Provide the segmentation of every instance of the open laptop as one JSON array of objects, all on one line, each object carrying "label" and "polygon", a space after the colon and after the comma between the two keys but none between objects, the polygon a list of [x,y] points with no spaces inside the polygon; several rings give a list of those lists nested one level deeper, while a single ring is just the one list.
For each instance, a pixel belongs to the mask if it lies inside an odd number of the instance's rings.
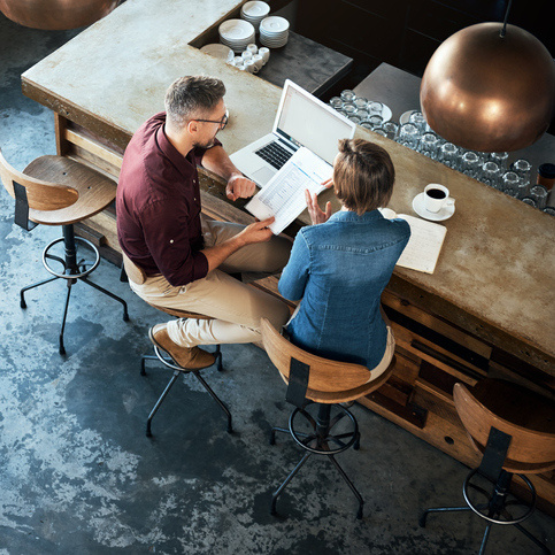
[{"label": "open laptop", "polygon": [[352,139],[357,125],[291,81],[286,79],[272,132],[248,145],[230,156],[231,160],[240,171],[262,188],[288,160],[299,147],[304,146],[331,165],[338,151],[338,139]]}]

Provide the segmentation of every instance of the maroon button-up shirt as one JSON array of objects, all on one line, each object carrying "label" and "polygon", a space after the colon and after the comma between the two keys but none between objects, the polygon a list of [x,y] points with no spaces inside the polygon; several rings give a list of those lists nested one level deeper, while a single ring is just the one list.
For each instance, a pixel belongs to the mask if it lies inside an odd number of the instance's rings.
[{"label": "maroon button-up shirt", "polygon": [[116,202],[118,238],[123,251],[132,261],[145,270],[148,276],[162,274],[172,286],[181,286],[206,276],[208,271],[208,260],[200,251],[203,247],[200,217],[201,203],[197,168],[206,150],[201,148],[195,148],[184,158],[168,140],[164,130],[166,116],[163,111],[147,120],[134,135],[126,148],[117,190]]}]

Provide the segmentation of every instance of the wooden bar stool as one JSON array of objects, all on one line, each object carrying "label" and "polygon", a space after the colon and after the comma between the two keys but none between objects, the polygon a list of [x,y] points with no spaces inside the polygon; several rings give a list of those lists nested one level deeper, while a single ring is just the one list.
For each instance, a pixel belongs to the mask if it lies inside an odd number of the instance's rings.
[{"label": "wooden bar stool", "polygon": [[[273,327],[267,319],[262,319],[262,331],[263,343],[269,357],[288,386],[287,400],[297,405],[290,416],[288,429],[277,427],[271,429],[270,444],[274,446],[276,432],[289,433],[298,445],[306,451],[301,460],[273,495],[271,505],[271,515],[277,515],[276,504],[279,496],[312,454],[326,456],[332,463],[358,500],[359,505],[357,519],[362,519],[364,502],[361,495],[335,458],[336,455],[352,447],[357,450],[360,444],[360,435],[356,418],[346,407],[339,404],[356,400],[377,389],[389,379],[395,366],[395,356],[385,372],[373,379],[369,369],[361,365],[338,362],[323,358],[309,353],[292,344]],[[306,406],[306,399],[315,404]]]},{"label": "wooden bar stool", "polygon": [[[148,360],[157,360],[167,367],[173,370],[173,375],[165,389],[148,416],[146,428],[146,433],[147,437],[152,437],[151,426],[152,420],[175,382],[180,375],[187,373],[192,373],[199,382],[217,403],[225,414],[227,418],[227,432],[232,434],[232,417],[228,408],[219,398],[202,377],[199,370],[191,370],[178,365],[168,357],[164,355],[158,347],[154,345],[154,355],[143,355],[141,359],[141,375],[146,376],[145,362]],[[128,278],[134,283],[141,285],[146,281],[147,277],[143,269],[134,263],[123,253],[123,263],[125,272]],[[190,318],[207,320],[211,320],[211,317],[188,311],[184,311],[160,306],[144,301],[148,304],[160,311],[178,318]],[[223,371],[221,347],[218,344],[214,353],[216,359],[215,364],[218,371]]]},{"label": "wooden bar stool", "polygon": [[[59,279],[66,279],[67,293],[59,339],[59,351],[62,356],[66,353],[63,340],[72,286],[79,280],[100,291],[123,305],[123,321],[129,321],[126,301],[87,279],[89,274],[96,269],[100,261],[100,255],[96,246],[88,240],[75,236],[73,224],[80,222],[102,211],[115,199],[116,185],[112,180],[80,163],[65,157],[48,155],[37,158],[26,167],[23,172],[19,172],[9,165],[0,152],[0,176],[8,193],[15,199],[15,223],[27,231],[32,230],[37,224],[62,226],[63,238],[57,239],[48,244],[43,252],[42,258],[43,264],[47,271],[54,276],[20,289],[20,305],[24,310],[27,306],[24,295],[26,291]],[[93,253],[93,260],[77,259],[77,243],[88,247]],[[65,250],[64,259],[51,253],[52,248],[63,241]],[[60,265],[59,269],[51,266],[52,262]]]},{"label": "wooden bar stool", "polygon": [[[493,379],[484,379],[470,390],[464,384],[456,383],[454,389],[454,399],[457,412],[477,453],[482,457],[480,466],[470,472],[463,484],[463,496],[467,506],[426,509],[420,519],[420,526],[425,527],[428,514],[436,512],[443,513],[448,512],[471,511],[487,522],[479,553],[484,554],[492,525],[513,525],[548,555],[552,552],[520,524],[530,517],[535,508],[536,492],[532,483],[526,475],[546,472],[555,468],[555,404],[542,396],[510,382]],[[510,486],[515,473],[525,482],[531,501],[523,501],[512,494]],[[490,485],[487,490],[471,481],[477,477],[483,477]],[[469,495],[471,489],[484,497],[484,503],[479,503]],[[525,508],[517,517],[509,508],[520,506]]]}]

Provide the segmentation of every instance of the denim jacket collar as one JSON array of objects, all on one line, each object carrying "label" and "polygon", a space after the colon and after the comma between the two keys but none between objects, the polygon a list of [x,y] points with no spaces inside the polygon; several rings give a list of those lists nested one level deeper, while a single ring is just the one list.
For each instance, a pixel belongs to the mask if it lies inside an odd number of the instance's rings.
[{"label": "denim jacket collar", "polygon": [[383,217],[381,213],[377,209],[365,213],[360,216],[354,211],[346,210],[341,210],[333,214],[328,221],[332,222],[348,222],[364,224],[375,220]]}]

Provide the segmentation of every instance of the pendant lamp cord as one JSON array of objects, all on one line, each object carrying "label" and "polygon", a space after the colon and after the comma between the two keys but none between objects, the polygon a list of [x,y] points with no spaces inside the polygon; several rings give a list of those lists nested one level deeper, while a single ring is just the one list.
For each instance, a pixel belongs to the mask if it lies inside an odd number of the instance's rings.
[{"label": "pendant lamp cord", "polygon": [[503,23],[503,26],[500,32],[500,38],[504,38],[506,34],[506,29],[509,12],[511,8],[512,2],[512,0],[509,0],[507,6]]}]

